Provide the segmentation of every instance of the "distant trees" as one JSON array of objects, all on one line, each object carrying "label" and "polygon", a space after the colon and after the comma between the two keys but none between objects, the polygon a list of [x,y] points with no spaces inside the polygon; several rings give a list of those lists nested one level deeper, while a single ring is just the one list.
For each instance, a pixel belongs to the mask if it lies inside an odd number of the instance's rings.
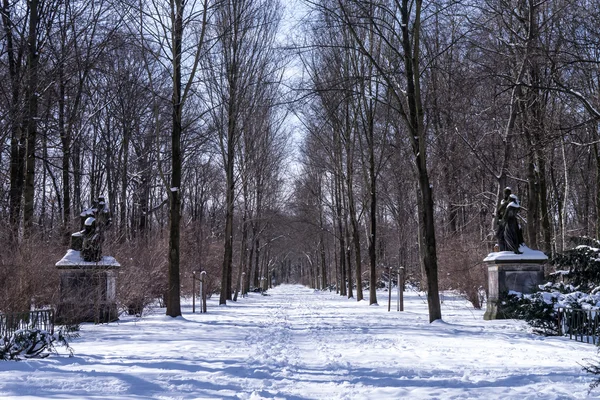
[{"label": "distant trees", "polygon": [[[221,279],[220,304],[232,299],[233,283],[234,224],[236,197],[236,190],[241,183],[243,200],[242,237],[242,261],[239,275],[253,259],[248,259],[248,224],[253,225],[253,252],[260,252],[259,230],[266,182],[273,168],[277,168],[281,161],[276,137],[281,134],[276,107],[281,71],[280,57],[275,50],[275,39],[281,14],[281,4],[274,0],[256,0],[228,1],[220,2],[216,9],[214,31],[210,33],[215,39],[215,43],[204,64],[206,88],[210,105],[210,129],[214,131],[216,143],[225,175],[225,217],[224,250]],[[254,280],[258,279],[258,272],[254,270]]]},{"label": "distant trees", "polygon": [[[337,60],[335,64],[329,61],[321,67],[313,66],[313,77],[321,77],[325,72],[329,79],[316,88],[321,98],[326,96],[322,93],[333,92],[332,98],[321,100],[324,106],[333,108],[338,115],[325,116],[331,122],[346,129],[333,126],[334,137],[341,137],[351,146],[358,145],[360,149],[365,195],[362,212],[368,217],[367,237],[370,271],[370,304],[376,303],[377,262],[377,221],[378,217],[377,194],[377,179],[389,155],[385,150],[389,143],[387,139],[394,132],[398,148],[407,142],[412,148],[416,180],[419,186],[418,198],[420,235],[419,240],[425,274],[427,279],[431,321],[441,318],[438,294],[434,207],[427,162],[427,135],[421,89],[421,2],[360,2],[339,0],[315,2],[313,6],[322,16],[320,21],[316,23],[317,37],[338,38],[338,42],[331,40],[323,45],[323,38],[316,41],[315,53],[332,53],[330,59]],[[352,151],[348,151],[346,161],[348,177],[347,183],[352,183],[353,162]],[[338,64],[341,71],[349,71],[344,75],[335,77],[322,70]],[[349,186],[343,196],[352,200],[354,187]],[[355,233],[355,253],[360,254],[359,238]],[[350,274],[348,288],[353,287]],[[378,110],[386,110],[380,116]],[[353,226],[357,221],[352,217]]]}]

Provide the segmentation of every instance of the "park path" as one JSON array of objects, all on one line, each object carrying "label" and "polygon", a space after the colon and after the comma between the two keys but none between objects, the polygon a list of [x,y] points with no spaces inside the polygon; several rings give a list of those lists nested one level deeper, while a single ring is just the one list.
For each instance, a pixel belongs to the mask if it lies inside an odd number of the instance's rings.
[{"label": "park path", "polygon": [[595,355],[595,347],[559,338],[544,338],[528,333],[526,325],[518,321],[482,321],[483,311],[473,309],[460,297],[443,295],[442,312],[445,320],[429,324],[426,304],[421,294],[411,290],[406,293],[405,312],[387,311],[387,292],[378,292],[380,306],[344,298],[334,293],[317,291],[298,285],[283,285],[269,290],[266,296],[254,293],[220,307],[216,295],[209,299],[207,314],[191,313],[191,302],[184,303],[182,317],[173,319],[164,315],[164,309],[157,308],[143,318],[123,317],[120,322],[101,325],[83,324],[80,338],[71,341],[75,356],[69,358],[66,353],[44,359],[19,362],[0,362],[0,398],[17,399],[253,399],[328,399],[515,399],[582,399],[595,396],[587,391],[591,378],[582,373],[580,363]]}]

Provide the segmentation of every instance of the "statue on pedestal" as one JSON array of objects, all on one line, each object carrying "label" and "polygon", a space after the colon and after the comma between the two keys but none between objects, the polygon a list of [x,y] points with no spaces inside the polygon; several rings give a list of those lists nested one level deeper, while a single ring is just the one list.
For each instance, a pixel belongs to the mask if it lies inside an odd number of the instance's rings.
[{"label": "statue on pedestal", "polygon": [[547,260],[547,256],[541,251],[528,248],[524,243],[522,230],[518,220],[518,214],[520,207],[518,198],[508,186],[503,193],[503,197],[496,212],[496,238],[498,242],[498,249],[488,255],[484,260],[488,265],[488,292],[487,307],[483,319],[493,319],[504,318],[501,296],[507,292],[532,293],[544,280],[544,264]]},{"label": "statue on pedestal", "polygon": [[81,221],[81,230],[71,235],[71,247],[60,261],[55,264],[60,271],[60,297],[56,309],[55,319],[63,323],[96,322],[110,322],[118,319],[118,312],[116,298],[116,288],[117,270],[121,267],[114,257],[102,254],[105,230],[111,223],[110,213],[103,197],[98,197],[89,208],[85,209],[80,215]]}]

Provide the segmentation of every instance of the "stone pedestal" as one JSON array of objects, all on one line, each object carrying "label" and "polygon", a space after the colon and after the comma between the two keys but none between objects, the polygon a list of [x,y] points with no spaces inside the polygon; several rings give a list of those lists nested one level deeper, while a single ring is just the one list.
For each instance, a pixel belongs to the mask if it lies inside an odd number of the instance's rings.
[{"label": "stone pedestal", "polygon": [[120,268],[120,264],[112,257],[106,255],[98,262],[86,262],[82,260],[79,251],[68,250],[67,254],[55,265],[60,271],[60,298],[55,317],[58,324],[72,324],[86,322],[104,323],[118,320],[118,315],[116,303],[116,271]]},{"label": "stone pedestal", "polygon": [[486,311],[484,315],[484,320],[503,319],[502,313],[498,311],[498,301],[501,294],[511,291],[523,293],[533,293],[537,288],[537,286],[544,283],[544,268],[543,264],[547,261],[547,257],[543,252],[529,249],[525,246],[521,246],[520,251],[524,254],[517,254],[507,251],[491,253],[483,260],[488,264],[488,298]]}]

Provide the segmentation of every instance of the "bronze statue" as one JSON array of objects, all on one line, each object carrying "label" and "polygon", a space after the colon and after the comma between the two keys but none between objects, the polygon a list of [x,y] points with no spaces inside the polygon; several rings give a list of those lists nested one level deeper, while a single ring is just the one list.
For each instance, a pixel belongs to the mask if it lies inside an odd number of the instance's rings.
[{"label": "bronze statue", "polygon": [[506,206],[502,220],[504,227],[503,237],[505,246],[506,246],[505,250],[512,251],[516,254],[523,254],[519,249],[520,245],[524,242],[522,232],[518,222],[517,216],[520,209],[519,201],[516,195],[511,194],[509,197],[510,200]]},{"label": "bronze statue", "polygon": [[504,214],[509,203],[510,203],[509,198],[512,192],[511,187],[506,187],[503,192],[503,199],[500,204],[497,210],[496,215],[497,222],[496,231],[496,236],[498,243],[499,251],[506,251],[507,248],[504,236],[505,226]]},{"label": "bronze statue", "polygon": [[90,262],[99,262],[102,258],[102,246],[104,239],[104,230],[110,225],[112,220],[110,216],[110,212],[103,197],[98,197],[98,199],[93,201],[91,207],[85,210],[80,214],[82,225],[82,230],[72,235],[72,243],[71,247],[75,250],[80,250],[82,260]]},{"label": "bronze statue", "polygon": [[97,262],[102,259],[101,248],[102,244],[100,234],[97,227],[96,220],[94,217],[88,217],[84,224],[83,236],[83,240],[81,252],[81,256],[84,261],[93,262]]}]

